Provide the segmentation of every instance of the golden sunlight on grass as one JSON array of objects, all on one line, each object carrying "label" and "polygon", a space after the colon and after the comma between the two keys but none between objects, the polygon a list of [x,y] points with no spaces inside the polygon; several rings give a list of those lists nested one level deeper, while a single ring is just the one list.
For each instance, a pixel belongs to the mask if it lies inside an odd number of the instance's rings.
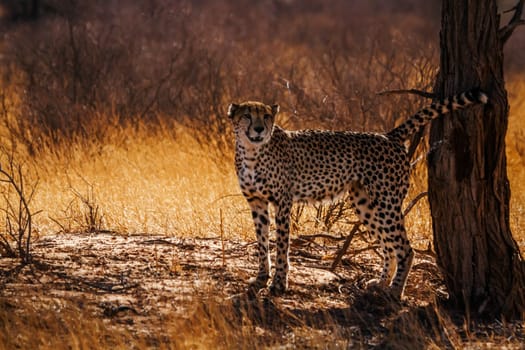
[{"label": "golden sunlight on grass", "polygon": [[[98,230],[108,230],[126,234],[143,233],[205,237],[223,235],[227,238],[235,237],[253,240],[252,225],[248,208],[239,190],[230,153],[225,155],[192,138],[189,131],[178,125],[149,128],[144,125],[126,126],[111,126],[103,143],[83,141],[74,142],[65,151],[41,154],[32,165],[38,174],[38,186],[32,205],[33,210],[44,210],[35,217],[37,230],[42,234],[64,231],[68,232]],[[525,129],[521,117],[525,108],[521,91],[525,91],[524,82],[514,78],[509,84],[509,97],[511,108],[507,141],[508,171],[512,189],[511,208],[511,224],[515,237],[524,250],[523,217],[525,199],[524,195]],[[426,247],[431,237],[431,224],[427,202],[425,198],[418,203],[407,217],[408,232],[414,244],[420,248]],[[424,159],[414,172],[407,202],[426,188],[426,172]],[[308,210],[306,215],[302,217],[303,229],[295,233],[312,233],[312,211]]]},{"label": "golden sunlight on grass", "polygon": [[179,127],[175,138],[169,135],[170,130],[152,132],[139,127],[116,128],[110,133],[111,137],[102,145],[83,142],[70,147],[65,154],[41,155],[34,166],[39,169],[38,192],[33,203],[33,208],[45,210],[36,218],[40,232],[49,233],[60,231],[80,231],[90,229],[111,230],[126,234],[141,233],[199,236],[217,236],[222,231],[226,237],[243,237],[252,230],[245,202],[240,194],[231,161],[223,158],[217,158],[219,153],[202,146]]},{"label": "golden sunlight on grass", "polygon": [[[88,316],[80,309],[67,301],[56,299],[43,305],[39,303],[37,307],[31,301],[18,298],[16,307],[2,301],[0,316],[0,325],[2,329],[0,333],[0,349],[12,349],[19,348],[48,350],[55,349],[96,349],[109,348],[122,349],[126,348],[131,336],[129,332],[110,327],[101,320]],[[135,346],[141,346],[140,339],[134,339]]]},{"label": "golden sunlight on grass", "polygon": [[507,90],[509,94],[510,113],[509,114],[509,125],[506,139],[507,147],[507,167],[508,175],[511,187],[510,216],[510,222],[513,235],[521,249],[522,254],[525,254],[525,221],[524,217],[525,213],[525,75],[516,75],[511,79],[507,85]]}]

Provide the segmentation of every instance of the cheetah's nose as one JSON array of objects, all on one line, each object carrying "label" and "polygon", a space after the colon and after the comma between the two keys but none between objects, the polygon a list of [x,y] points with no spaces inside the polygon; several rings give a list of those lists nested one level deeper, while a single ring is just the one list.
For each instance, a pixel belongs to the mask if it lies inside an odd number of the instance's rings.
[{"label": "cheetah's nose", "polygon": [[255,128],[254,126],[254,131],[258,133],[259,134],[263,132],[264,131],[264,127],[262,126],[256,126]]}]

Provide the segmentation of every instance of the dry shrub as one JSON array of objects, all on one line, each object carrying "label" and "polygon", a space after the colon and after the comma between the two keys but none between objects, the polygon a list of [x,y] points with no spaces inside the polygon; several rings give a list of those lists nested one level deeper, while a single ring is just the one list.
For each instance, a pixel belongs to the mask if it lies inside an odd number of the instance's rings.
[{"label": "dry shrub", "polygon": [[34,223],[34,217],[40,211],[33,211],[32,202],[37,184],[37,180],[29,180],[27,167],[17,162],[11,153],[0,147],[0,223],[1,227],[0,232],[0,257],[18,257],[23,264],[30,263],[32,258],[31,249],[32,238],[35,234]]},{"label": "dry shrub", "polygon": [[4,121],[11,133],[34,154],[40,151],[66,144],[77,137],[95,139],[102,143],[107,136],[106,124],[134,123],[138,120],[157,123],[160,115],[208,128],[201,133],[224,132],[222,91],[224,74],[222,54],[200,39],[198,30],[191,27],[187,5],[180,4],[171,8],[162,3],[146,12],[142,6],[128,2],[123,12],[121,8],[108,6],[109,11],[102,14],[105,5],[95,3],[81,16],[76,15],[77,8],[69,9],[65,16],[58,15],[11,30],[6,38],[9,55],[5,58],[10,64],[4,75],[4,83],[20,101],[16,111],[17,117]]},{"label": "dry shrub", "polygon": [[[161,118],[172,118],[194,128],[196,136],[204,143],[213,143],[223,151],[231,147],[229,123],[224,118],[226,105],[233,100],[254,99],[281,103],[285,112],[282,121],[287,125],[287,113],[293,127],[313,126],[383,130],[392,126],[398,118],[414,111],[413,98],[396,97],[378,102],[376,93],[384,89],[407,87],[427,89],[434,73],[431,58],[436,52],[416,37],[405,39],[402,28],[393,28],[385,22],[386,30],[369,33],[363,31],[361,22],[352,25],[345,16],[366,7],[337,2],[334,7],[313,0],[306,4],[279,2],[254,4],[240,0],[218,4],[206,1],[196,4],[186,2],[174,3],[158,0],[143,4],[126,1],[117,6],[95,2],[89,5],[83,3],[53,4],[56,13],[37,22],[20,26],[7,33],[8,84],[19,98],[18,118],[9,119],[8,127],[33,153],[79,136],[103,141],[106,135],[104,126],[109,122],[121,123],[140,119],[155,123]],[[387,106],[396,104],[398,116]]]}]

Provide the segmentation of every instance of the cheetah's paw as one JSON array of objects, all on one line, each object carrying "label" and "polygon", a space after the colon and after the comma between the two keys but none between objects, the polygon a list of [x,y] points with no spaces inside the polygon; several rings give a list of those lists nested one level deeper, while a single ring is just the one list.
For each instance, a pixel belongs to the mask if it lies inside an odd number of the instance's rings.
[{"label": "cheetah's paw", "polygon": [[283,281],[279,279],[274,279],[269,289],[271,295],[276,296],[282,296],[287,290],[287,283],[283,283]]},{"label": "cheetah's paw", "polygon": [[248,288],[250,291],[257,292],[262,289],[267,287],[268,281],[270,277],[268,276],[270,275],[258,275],[258,276],[249,280],[249,284]]}]

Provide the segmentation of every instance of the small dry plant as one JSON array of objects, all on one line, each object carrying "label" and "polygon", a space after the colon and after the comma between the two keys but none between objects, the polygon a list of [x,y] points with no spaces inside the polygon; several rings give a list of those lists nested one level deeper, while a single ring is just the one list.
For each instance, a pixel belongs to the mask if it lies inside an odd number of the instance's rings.
[{"label": "small dry plant", "polygon": [[55,218],[51,218],[52,221],[60,227],[60,231],[66,233],[76,232],[89,233],[94,233],[107,232],[105,222],[105,218],[102,210],[96,198],[94,187],[94,185],[83,179],[81,180],[87,185],[87,189],[82,192],[76,189],[70,183],[69,188],[74,197],[63,211],[64,215],[59,219]]},{"label": "small dry plant", "polygon": [[5,162],[0,162],[0,176],[2,201],[0,209],[2,216],[4,227],[0,232],[0,255],[14,258],[19,257],[22,263],[26,264],[31,262],[31,240],[34,232],[33,221],[33,217],[40,212],[32,212],[30,208],[30,203],[34,196],[37,183],[27,183],[25,171],[23,165],[16,162],[13,155],[4,153],[3,159]]},{"label": "small dry plant", "polygon": [[82,230],[89,233],[100,232],[104,230],[104,216],[101,209],[96,200],[94,192],[93,185],[88,184],[88,190],[83,194],[79,192],[73,188],[70,189],[81,204],[81,209],[82,215],[79,224]]}]

